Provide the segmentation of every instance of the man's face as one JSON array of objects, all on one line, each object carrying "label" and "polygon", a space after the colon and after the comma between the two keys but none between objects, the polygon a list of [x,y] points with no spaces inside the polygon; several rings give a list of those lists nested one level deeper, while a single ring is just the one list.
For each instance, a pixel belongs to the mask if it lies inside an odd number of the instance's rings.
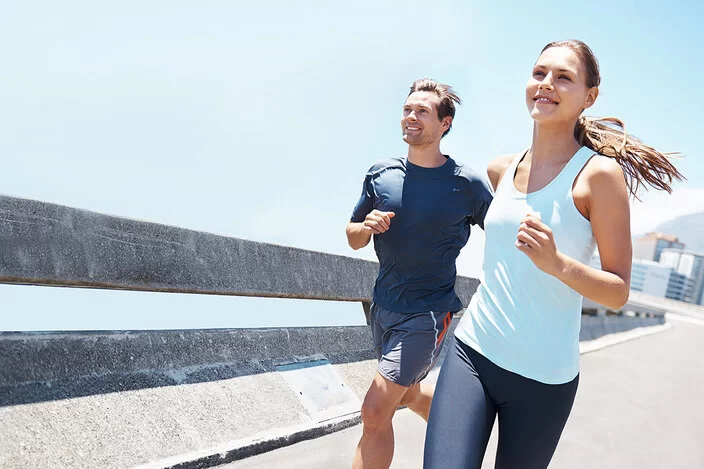
[{"label": "man's face", "polygon": [[403,107],[401,123],[403,140],[410,145],[417,146],[426,146],[432,144],[438,144],[444,132],[448,129],[451,122],[451,117],[447,116],[441,121],[438,117],[437,107],[439,103],[440,99],[435,93],[423,91],[418,91],[409,95]]}]

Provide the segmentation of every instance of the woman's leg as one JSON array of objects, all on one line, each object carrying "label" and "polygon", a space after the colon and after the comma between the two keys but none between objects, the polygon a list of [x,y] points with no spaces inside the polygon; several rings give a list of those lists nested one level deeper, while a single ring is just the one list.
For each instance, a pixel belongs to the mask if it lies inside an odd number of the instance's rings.
[{"label": "woman's leg", "polygon": [[513,375],[508,379],[503,381],[503,390],[508,394],[501,399],[502,403],[499,408],[499,439],[495,469],[511,469],[519,467],[523,469],[544,469],[548,467],[570,413],[576,394],[579,376],[569,383],[558,385],[547,385],[502,370],[507,374]]},{"label": "woman's leg", "polygon": [[431,407],[426,435],[424,461],[424,469],[480,469],[483,458],[496,414],[496,409],[492,400],[486,391],[473,364],[467,355],[464,345],[455,338],[450,343],[450,348],[441,369]]}]

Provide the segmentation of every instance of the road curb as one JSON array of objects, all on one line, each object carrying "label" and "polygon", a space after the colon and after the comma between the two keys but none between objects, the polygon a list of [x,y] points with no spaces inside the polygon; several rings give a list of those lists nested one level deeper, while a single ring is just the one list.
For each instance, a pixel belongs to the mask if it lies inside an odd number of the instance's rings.
[{"label": "road curb", "polygon": [[666,322],[663,324],[652,326],[640,327],[626,331],[608,334],[593,340],[579,342],[580,354],[590,353],[614,345],[649,335],[665,331],[672,327],[671,323]]},{"label": "road curb", "polygon": [[295,444],[304,441],[315,439],[356,425],[361,423],[360,412],[355,412],[350,414],[332,419],[324,422],[305,426],[299,426],[294,429],[289,428],[284,432],[275,434],[263,435],[253,440],[236,440],[203,450],[184,454],[137,466],[132,469],[201,469],[213,467],[247,458]]},{"label": "road curb", "polygon": [[698,318],[672,313],[666,313],[665,317],[667,321],[671,320],[676,321],[683,322],[696,325],[704,325],[704,318]]}]

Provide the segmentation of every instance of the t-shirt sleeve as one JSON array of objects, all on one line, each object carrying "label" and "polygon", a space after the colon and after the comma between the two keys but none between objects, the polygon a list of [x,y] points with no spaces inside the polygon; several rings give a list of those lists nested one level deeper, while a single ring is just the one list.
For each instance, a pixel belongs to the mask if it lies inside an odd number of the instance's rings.
[{"label": "t-shirt sleeve", "polygon": [[472,213],[470,219],[470,224],[477,224],[484,230],[484,220],[489,207],[493,199],[493,192],[490,187],[488,181],[480,176],[478,176],[472,179],[472,198],[473,202]]},{"label": "t-shirt sleeve", "polygon": [[353,222],[360,222],[364,221],[366,217],[374,208],[374,194],[372,186],[372,179],[371,174],[367,174],[363,186],[361,195],[353,211],[350,221]]}]

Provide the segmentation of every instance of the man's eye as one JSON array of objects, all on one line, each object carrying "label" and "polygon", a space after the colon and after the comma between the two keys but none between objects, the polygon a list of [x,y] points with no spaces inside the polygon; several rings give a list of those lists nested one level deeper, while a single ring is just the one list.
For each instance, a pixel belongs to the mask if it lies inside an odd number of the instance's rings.
[{"label": "man's eye", "polygon": [[536,71],[532,74],[535,76],[544,76],[545,74],[541,71]]}]

